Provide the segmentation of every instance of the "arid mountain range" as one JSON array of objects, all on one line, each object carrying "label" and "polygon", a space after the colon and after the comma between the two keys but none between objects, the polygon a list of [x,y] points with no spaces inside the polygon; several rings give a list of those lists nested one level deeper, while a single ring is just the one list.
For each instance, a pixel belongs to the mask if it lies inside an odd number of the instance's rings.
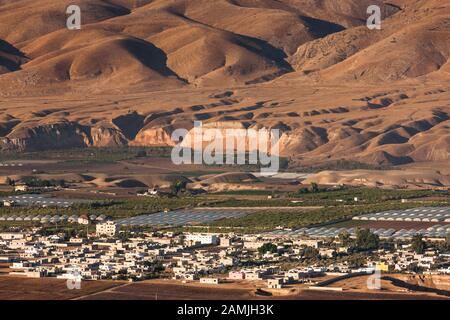
[{"label": "arid mountain range", "polygon": [[[195,119],[221,128],[241,126],[247,128],[279,128],[283,133],[280,143],[282,154],[299,166],[343,159],[378,165],[396,165],[447,162],[450,157],[450,0],[94,0],[78,0],[82,15],[82,30],[68,30],[66,9],[73,0],[0,0],[0,149],[5,150],[24,151],[87,146],[138,146],[171,145],[170,135],[175,128],[191,128]],[[368,5],[382,7],[382,30],[370,30],[366,25]]]}]

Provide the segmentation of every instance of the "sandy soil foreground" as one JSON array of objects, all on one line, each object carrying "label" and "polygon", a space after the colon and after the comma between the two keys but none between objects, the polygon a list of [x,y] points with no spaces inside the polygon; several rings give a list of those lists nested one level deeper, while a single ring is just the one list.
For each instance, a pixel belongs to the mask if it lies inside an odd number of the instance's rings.
[{"label": "sandy soil foreground", "polygon": [[[376,291],[365,288],[366,277],[359,277],[334,283],[331,287],[343,287],[343,292],[317,291],[308,289],[308,285],[293,285],[280,290],[272,290],[272,296],[262,296],[256,294],[256,289],[261,288],[265,291],[265,282],[235,282],[225,283],[218,286],[195,283],[188,283],[184,284],[179,281],[158,279],[135,283],[116,281],[83,281],[80,290],[69,290],[66,285],[66,281],[52,278],[38,279],[30,279],[5,276],[0,276],[0,300],[20,300],[24,299],[43,300],[62,300],[66,299],[97,300],[164,300],[168,299],[183,300],[236,300],[257,299],[322,300],[339,300],[406,299],[419,300],[442,299],[449,299],[449,297],[433,293],[415,292],[393,285],[390,281],[382,280],[382,289]],[[448,288],[449,279],[434,279],[418,282],[422,285],[442,289]],[[417,279],[403,276],[393,276],[414,285],[418,283]]]}]

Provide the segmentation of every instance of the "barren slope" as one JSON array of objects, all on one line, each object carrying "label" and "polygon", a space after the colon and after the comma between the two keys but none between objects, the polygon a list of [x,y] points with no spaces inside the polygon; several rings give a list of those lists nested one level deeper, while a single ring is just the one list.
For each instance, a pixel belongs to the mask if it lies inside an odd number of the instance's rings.
[{"label": "barren slope", "polygon": [[[80,0],[83,28],[73,32],[65,28],[65,9],[71,1],[30,0],[0,1],[0,132],[1,150],[40,150],[48,148],[81,147],[174,145],[169,136],[177,128],[191,128],[195,119],[220,128],[231,126],[281,129],[280,148],[282,155],[290,159],[293,167],[346,159],[376,165],[403,165],[409,163],[447,161],[450,157],[450,2],[434,0],[357,1],[281,0],[164,0],[144,1],[122,0]],[[369,30],[365,25],[367,5],[380,4],[383,12],[382,30]]]}]

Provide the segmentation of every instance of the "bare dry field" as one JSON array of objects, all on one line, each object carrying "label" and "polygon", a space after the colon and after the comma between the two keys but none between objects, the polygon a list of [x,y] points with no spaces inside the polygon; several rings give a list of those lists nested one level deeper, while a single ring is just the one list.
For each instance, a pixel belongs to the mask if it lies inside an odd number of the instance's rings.
[{"label": "bare dry field", "polygon": [[[328,171],[310,177],[317,183],[419,188],[442,188],[450,186],[448,164],[450,145],[449,109],[450,35],[448,27],[449,5],[439,0],[393,0],[388,3],[381,0],[344,0],[330,4],[306,0],[264,0],[245,1],[211,0],[148,1],[114,0],[106,1],[82,0],[79,4],[85,15],[83,28],[76,31],[66,29],[64,12],[71,1],[24,0],[19,2],[0,1],[0,18],[5,26],[0,31],[0,150],[22,152],[69,148],[174,146],[171,134],[177,129],[192,130],[194,120],[219,130],[229,128],[256,129],[267,128],[280,130],[279,153],[288,160],[292,169],[345,160],[369,166],[368,170]],[[80,182],[100,189],[122,184],[157,184],[167,180],[161,175],[178,171],[166,163],[137,164],[128,162],[117,166],[105,164],[100,166],[86,165],[83,173],[67,164],[32,164],[46,172],[47,177],[62,176],[76,180],[76,175],[85,174],[92,178]],[[374,31],[366,27],[367,6],[377,4],[384,14],[383,29]],[[0,176],[13,175],[19,178],[29,171],[0,171]],[[380,166],[390,170],[370,170]]]},{"label": "bare dry field", "polygon": [[[272,290],[273,296],[256,295],[256,290],[260,288],[266,291],[264,281],[235,281],[217,285],[204,285],[197,282],[184,284],[179,281],[155,279],[137,283],[131,283],[116,281],[84,281],[80,290],[69,290],[66,286],[66,281],[49,278],[37,279],[30,279],[18,277],[0,276],[0,300],[63,300],[67,299],[94,300],[233,300],[266,299],[311,300],[370,300],[387,299],[414,300],[449,299],[447,297],[429,293],[412,292],[396,286],[388,281],[382,280],[382,289],[378,291],[368,290],[366,286],[367,277],[363,276],[333,283],[332,287],[341,287],[345,290],[341,292],[332,292],[309,290],[307,285],[292,285],[280,290]],[[425,285],[432,287],[444,289],[448,288],[445,281],[436,282],[414,279],[402,276],[394,276],[410,283]]]},{"label": "bare dry field", "polygon": [[102,291],[122,285],[123,283],[119,282],[105,281],[86,281],[82,282],[81,290],[69,290],[65,280],[50,278],[34,279],[6,276],[0,276],[0,300],[64,300],[71,299],[96,292]]},{"label": "bare dry field", "polygon": [[[403,295],[409,298],[417,298],[422,299],[424,295],[430,299],[450,299],[449,290],[448,292],[450,276],[436,275],[423,275],[383,274],[381,281],[381,289],[375,291],[375,295],[393,295],[393,299],[397,299],[396,296]],[[329,287],[342,288],[344,293],[346,291],[359,292],[363,294],[370,294],[374,292],[373,290],[369,290],[367,287],[368,276],[361,276],[334,282]],[[400,280],[410,285],[420,286],[415,289],[410,289],[396,285],[389,280],[383,278],[386,277]],[[447,292],[447,295],[441,294],[434,292],[425,292],[421,290],[442,290]]]},{"label": "bare dry field", "polygon": [[450,225],[450,223],[440,222],[420,222],[398,221],[361,221],[361,225],[358,220],[358,226],[366,228],[379,228],[400,230],[401,229],[425,229],[437,225]]},{"label": "bare dry field", "polygon": [[395,299],[410,299],[417,300],[440,299],[445,299],[447,298],[433,294],[412,293],[383,282],[382,290],[378,291],[370,291],[365,289],[366,277],[362,277],[352,281],[346,286],[344,292],[329,292],[309,290],[307,285],[293,285],[281,290],[270,290],[274,293],[271,297],[256,295],[256,289],[261,288],[265,290],[265,281],[254,282],[238,281],[231,283],[221,284],[217,286],[213,285],[204,285],[197,283],[191,283],[183,284],[178,281],[166,280],[152,280],[128,285],[113,289],[107,292],[102,292],[88,296],[83,297],[82,299],[128,299],[149,300],[158,299],[162,300],[166,299],[187,300],[207,300],[211,299],[224,300],[259,299],[322,300]]}]

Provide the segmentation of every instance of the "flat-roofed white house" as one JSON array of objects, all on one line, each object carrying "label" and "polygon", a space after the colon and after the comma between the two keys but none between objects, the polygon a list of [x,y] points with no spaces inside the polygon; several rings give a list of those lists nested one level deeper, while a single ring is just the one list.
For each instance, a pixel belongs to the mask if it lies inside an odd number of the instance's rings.
[{"label": "flat-roofed white house", "polygon": [[89,217],[86,215],[81,215],[80,217],[79,215],[77,222],[80,224],[85,225],[89,224]]},{"label": "flat-roofed white house", "polygon": [[118,230],[117,225],[114,221],[107,221],[105,222],[96,224],[96,235],[99,236],[103,236],[114,237],[117,233]]},{"label": "flat-roofed white house", "polygon": [[185,238],[185,241],[194,243],[198,243],[206,245],[211,244],[218,244],[219,240],[218,236],[217,235],[209,234],[204,234],[195,233],[191,234],[187,234]]},{"label": "flat-roofed white house", "polygon": [[25,234],[20,232],[2,232],[4,233],[0,233],[0,239],[6,240],[23,239],[25,236]]},{"label": "flat-roofed white house", "polygon": [[219,284],[219,279],[217,278],[210,278],[204,277],[206,278],[200,278],[200,283],[205,284],[215,284],[215,285]]},{"label": "flat-roofed white house", "polygon": [[28,186],[25,184],[17,184],[19,185],[15,185],[14,190],[16,192],[25,192],[29,190]]},{"label": "flat-roofed white house", "polygon": [[228,279],[238,280],[242,280],[245,279],[245,273],[241,271],[231,271],[233,272],[229,272]]},{"label": "flat-roofed white house", "polygon": [[12,200],[3,200],[3,206],[8,207],[12,207],[16,205],[16,202]]},{"label": "flat-roofed white house", "polygon": [[268,288],[273,289],[281,289],[283,286],[283,279],[279,278],[275,279],[269,279],[267,280],[267,284]]}]

